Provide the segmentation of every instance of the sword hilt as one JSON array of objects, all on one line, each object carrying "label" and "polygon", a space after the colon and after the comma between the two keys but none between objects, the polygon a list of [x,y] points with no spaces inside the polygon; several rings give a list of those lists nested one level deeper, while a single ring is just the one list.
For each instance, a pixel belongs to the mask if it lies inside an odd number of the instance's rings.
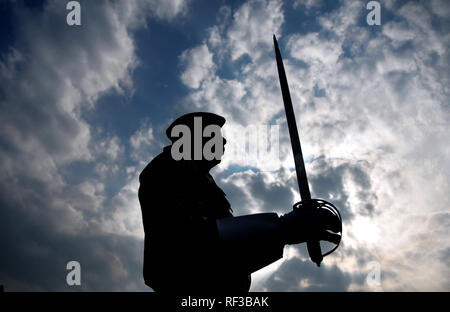
[{"label": "sword hilt", "polygon": [[[339,210],[331,203],[324,200],[318,199],[311,199],[309,200],[301,201],[293,205],[293,209],[326,209],[332,212],[340,222],[340,227],[339,231],[342,238],[342,219]],[[319,267],[324,257],[335,251],[341,242],[339,241],[333,249],[323,255],[319,241],[307,241],[307,247],[308,251],[311,261],[315,263]]]},{"label": "sword hilt", "polygon": [[[320,243],[319,241],[307,241],[307,247],[308,253],[312,262],[316,263],[316,264],[319,268],[323,258]],[[294,205],[294,210],[299,208],[306,209],[318,209],[318,207],[314,202],[310,200],[306,200],[298,203]],[[304,207],[299,207],[302,206]]]}]

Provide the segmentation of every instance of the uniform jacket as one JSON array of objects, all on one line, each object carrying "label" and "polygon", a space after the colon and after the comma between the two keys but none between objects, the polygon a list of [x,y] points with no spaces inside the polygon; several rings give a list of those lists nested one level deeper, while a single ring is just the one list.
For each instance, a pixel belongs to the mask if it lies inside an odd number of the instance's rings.
[{"label": "uniform jacket", "polygon": [[224,192],[218,187],[209,173],[203,173],[197,169],[194,161],[185,160],[175,161],[171,156],[170,150],[171,146],[166,146],[164,150],[149,163],[140,175],[139,199],[141,205],[145,236],[144,259],[144,279],[147,285],[158,291],[166,292],[173,291],[179,292],[208,291],[213,292],[229,290],[238,291],[248,291],[250,284],[250,278],[248,272],[242,272],[239,268],[239,263],[232,263],[222,249],[219,241],[215,220],[221,218],[232,217],[232,211]]}]

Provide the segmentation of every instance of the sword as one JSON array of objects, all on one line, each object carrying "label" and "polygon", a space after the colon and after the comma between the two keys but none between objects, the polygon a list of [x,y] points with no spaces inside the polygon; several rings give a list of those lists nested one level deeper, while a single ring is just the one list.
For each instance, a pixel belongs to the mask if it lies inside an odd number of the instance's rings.
[{"label": "sword", "polygon": [[[297,127],[289,89],[286,75],[281,55],[277,41],[276,36],[273,34],[274,45],[279,78],[286,116],[294,159],[297,179],[302,202],[306,202],[311,201],[311,196],[303,158],[301,146]],[[307,248],[311,260],[319,266],[323,259],[319,241],[307,241]]]}]

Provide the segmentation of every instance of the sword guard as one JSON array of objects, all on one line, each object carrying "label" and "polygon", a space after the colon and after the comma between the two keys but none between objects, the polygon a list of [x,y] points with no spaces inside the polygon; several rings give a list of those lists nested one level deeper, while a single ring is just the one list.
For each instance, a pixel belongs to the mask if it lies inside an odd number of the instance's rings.
[{"label": "sword guard", "polygon": [[[340,222],[340,227],[339,231],[342,238],[342,219],[339,210],[331,203],[325,200],[321,199],[309,199],[311,200],[306,200],[298,202],[292,206],[294,210],[299,209],[326,209],[333,213]],[[330,254],[335,251],[338,247],[341,240],[340,240],[333,249],[323,255],[322,253],[319,241],[308,241],[307,244],[308,252],[312,261],[317,264],[318,267],[320,267],[320,264],[324,257]]]}]

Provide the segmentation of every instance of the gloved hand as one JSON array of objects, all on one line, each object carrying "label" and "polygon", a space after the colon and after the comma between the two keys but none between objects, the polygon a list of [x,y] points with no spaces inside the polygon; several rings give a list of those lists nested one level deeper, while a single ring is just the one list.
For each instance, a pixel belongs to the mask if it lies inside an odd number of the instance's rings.
[{"label": "gloved hand", "polygon": [[[297,244],[309,241],[314,241],[323,240],[335,243],[337,244],[340,239],[340,235],[334,233],[340,232],[341,225],[340,220],[330,211],[326,209],[311,209],[296,209],[280,217],[282,241],[286,244]],[[335,232],[333,233],[327,231],[329,231]]]}]

